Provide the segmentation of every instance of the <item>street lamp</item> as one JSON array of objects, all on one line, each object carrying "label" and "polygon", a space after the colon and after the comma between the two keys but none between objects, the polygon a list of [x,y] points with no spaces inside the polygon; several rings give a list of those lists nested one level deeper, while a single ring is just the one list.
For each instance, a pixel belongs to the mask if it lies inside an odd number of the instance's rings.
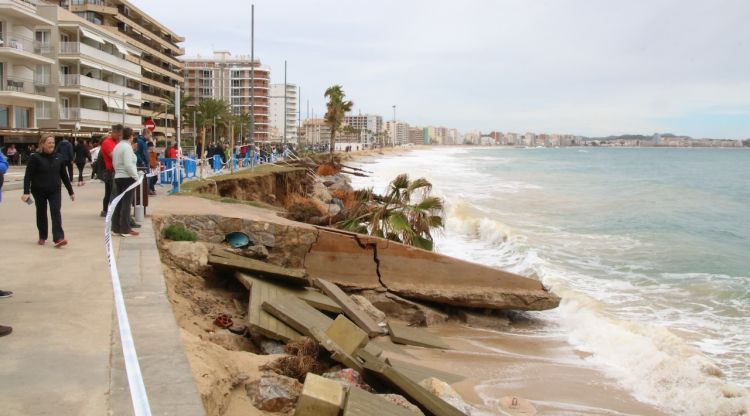
[{"label": "street lamp", "polygon": [[126,123],[126,117],[127,107],[126,98],[134,96],[134,94],[129,92],[123,91],[122,95],[123,99],[123,110],[122,123],[124,127]]}]

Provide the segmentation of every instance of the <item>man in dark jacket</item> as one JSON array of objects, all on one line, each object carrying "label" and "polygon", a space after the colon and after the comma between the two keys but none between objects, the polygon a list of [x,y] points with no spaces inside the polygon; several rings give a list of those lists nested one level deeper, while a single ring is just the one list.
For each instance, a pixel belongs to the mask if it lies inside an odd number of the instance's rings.
[{"label": "man in dark jacket", "polygon": [[73,179],[73,164],[75,157],[74,147],[65,137],[56,145],[55,153],[60,154],[62,157],[66,167],[68,171],[68,177]]}]

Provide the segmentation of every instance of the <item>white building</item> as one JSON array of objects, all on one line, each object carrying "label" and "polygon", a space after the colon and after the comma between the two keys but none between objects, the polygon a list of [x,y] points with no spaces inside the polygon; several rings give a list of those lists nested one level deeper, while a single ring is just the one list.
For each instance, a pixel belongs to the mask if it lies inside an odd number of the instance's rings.
[{"label": "white building", "polygon": [[358,115],[346,115],[344,122],[352,128],[359,130],[360,134],[360,143],[370,146],[375,142],[376,138],[383,130],[383,119],[381,115],[367,114],[362,114]]},{"label": "white building", "polygon": [[409,142],[409,125],[406,123],[398,121],[387,121],[386,124],[387,139],[386,140],[387,143],[394,146],[398,146],[406,144]]},{"label": "white building", "polygon": [[269,100],[270,102],[270,122],[272,130],[272,140],[276,140],[283,141],[285,128],[286,126],[286,142],[291,143],[298,143],[297,130],[298,100],[298,90],[297,85],[286,83],[286,122],[284,121],[285,117],[284,103],[285,101],[285,92],[284,84],[271,84]]}]

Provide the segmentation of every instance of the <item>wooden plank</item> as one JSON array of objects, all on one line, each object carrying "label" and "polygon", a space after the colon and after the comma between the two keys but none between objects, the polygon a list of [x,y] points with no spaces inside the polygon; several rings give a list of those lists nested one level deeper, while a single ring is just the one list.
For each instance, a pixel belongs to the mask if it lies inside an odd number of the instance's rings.
[{"label": "wooden plank", "polygon": [[[301,287],[297,285],[286,285],[281,282],[259,279],[267,284],[273,284],[277,286],[279,291],[283,291],[288,294],[292,294],[303,300],[318,310],[340,314],[343,314],[343,311],[339,305],[315,288],[307,287]],[[241,282],[250,291],[254,281],[256,281],[260,278],[241,272],[235,272],[235,278]]]},{"label": "wooden plank", "polygon": [[374,375],[389,385],[398,392],[417,405],[429,415],[438,416],[465,416],[463,413],[438,397],[434,395],[385,362],[378,360],[367,359],[363,365],[366,371]]},{"label": "wooden plank", "polygon": [[428,348],[449,349],[451,348],[439,337],[432,334],[421,328],[413,328],[388,321],[388,327],[391,339],[393,342],[407,345],[419,346]]},{"label": "wooden plank", "polygon": [[278,285],[271,284],[259,279],[246,276],[246,280],[252,284],[248,309],[247,320],[248,325],[251,331],[259,333],[267,337],[285,342],[301,336],[299,332],[293,329],[261,308],[264,302],[280,296],[287,296],[288,294],[285,290]]},{"label": "wooden plank", "polygon": [[213,250],[208,257],[208,264],[213,266],[248,272],[255,275],[259,275],[263,277],[280,279],[288,282],[304,286],[309,286],[309,282],[303,269],[291,269],[278,266],[225,251]]},{"label": "wooden plank", "polygon": [[339,314],[344,314],[344,312],[340,305],[324,294],[312,288],[305,288],[305,291],[297,294],[298,297],[317,309],[323,311]]},{"label": "wooden plank", "polygon": [[306,336],[312,337],[311,328],[317,328],[324,332],[330,326],[333,320],[328,317],[303,301],[292,295],[287,295],[265,300],[262,305],[263,310],[269,313],[289,326]]},{"label": "wooden plank", "polygon": [[391,358],[387,358],[386,362],[409,378],[413,381],[418,384],[423,380],[432,377],[434,377],[449,384],[457,383],[466,379],[467,377],[430,368],[409,362],[398,360]]},{"label": "wooden plank", "polygon": [[415,416],[409,409],[399,406],[373,394],[352,386],[349,391],[344,409],[343,416],[370,416],[374,415],[385,416]]},{"label": "wooden plank", "polygon": [[315,284],[329,297],[339,304],[343,310],[345,315],[354,322],[361,328],[371,337],[385,333],[384,329],[379,326],[372,318],[356,304],[351,299],[348,295],[335,284],[322,279],[316,279]]},{"label": "wooden plank", "polygon": [[368,342],[366,346],[362,349],[375,357],[380,357],[383,353],[383,349],[375,343],[373,342]]}]

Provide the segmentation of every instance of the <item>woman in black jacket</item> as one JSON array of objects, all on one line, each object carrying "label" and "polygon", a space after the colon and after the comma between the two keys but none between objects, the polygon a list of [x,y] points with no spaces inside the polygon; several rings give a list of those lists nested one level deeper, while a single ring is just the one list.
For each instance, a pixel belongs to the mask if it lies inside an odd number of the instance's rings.
[{"label": "woman in black jacket", "polygon": [[91,162],[92,160],[88,144],[81,138],[77,139],[74,151],[75,157],[75,163],[78,170],[78,186],[83,186],[85,183],[83,177],[83,171],[85,166],[87,162]]},{"label": "woman in black jacket", "polygon": [[65,185],[72,201],[76,200],[67,171],[67,162],[61,154],[55,153],[55,144],[54,137],[50,135],[44,135],[39,143],[39,152],[31,155],[27,165],[24,180],[24,193],[21,199],[27,203],[32,195],[36,204],[36,218],[39,235],[38,245],[44,245],[47,239],[48,233],[47,204],[49,205],[54,245],[59,248],[67,244],[62,227],[61,210],[61,183]]}]

